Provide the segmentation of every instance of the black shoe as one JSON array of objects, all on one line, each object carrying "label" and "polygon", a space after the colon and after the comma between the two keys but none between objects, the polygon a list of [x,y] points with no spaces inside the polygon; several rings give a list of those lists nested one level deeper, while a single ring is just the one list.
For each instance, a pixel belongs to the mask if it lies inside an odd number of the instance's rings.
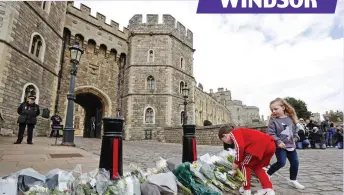
[{"label": "black shoe", "polygon": [[13,143],[15,144],[21,144],[21,143],[17,141],[15,142]]},{"label": "black shoe", "polygon": [[28,142],[26,143],[32,145],[34,143],[30,142]]}]

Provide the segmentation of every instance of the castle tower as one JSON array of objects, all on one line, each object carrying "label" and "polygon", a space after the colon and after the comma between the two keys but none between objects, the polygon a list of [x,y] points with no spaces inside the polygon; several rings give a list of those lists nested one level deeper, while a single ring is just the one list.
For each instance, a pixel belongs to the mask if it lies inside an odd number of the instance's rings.
[{"label": "castle tower", "polygon": [[187,107],[188,115],[188,124],[194,124],[194,94],[195,80],[193,76],[193,54],[195,50],[193,48],[193,35],[191,31],[186,29],[180,22],[176,23],[176,19],[170,15],[163,15],[162,24],[158,23],[158,15],[147,14],[147,23],[143,23],[143,15],[136,15],[131,18],[128,28],[131,34],[129,38],[128,59],[127,68],[125,71],[125,84],[123,96],[123,106],[126,111],[125,115],[126,125],[126,139],[150,139],[146,132],[152,132],[152,139],[154,139],[157,131],[161,128],[168,126],[180,126],[182,123],[183,100],[182,89],[185,84],[190,88],[189,95],[190,102]]}]

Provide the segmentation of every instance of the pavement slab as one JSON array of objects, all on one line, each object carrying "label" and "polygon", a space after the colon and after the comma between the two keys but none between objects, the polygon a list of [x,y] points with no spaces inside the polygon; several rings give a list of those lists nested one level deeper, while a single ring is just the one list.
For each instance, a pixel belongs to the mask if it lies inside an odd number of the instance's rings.
[{"label": "pavement slab", "polygon": [[[309,195],[319,195],[324,194],[335,195],[343,195],[343,150],[332,148],[324,150],[309,149],[305,150],[298,150],[299,160],[300,164],[299,168],[298,181],[306,186],[306,189],[302,190],[298,190],[288,185],[287,180],[289,176],[289,162],[287,162],[286,166],[277,172],[283,177],[273,175],[271,179],[273,183],[277,195],[290,195],[294,194]],[[154,167],[156,161],[158,161],[160,157],[167,159],[174,158],[181,158],[182,154],[182,145],[180,144],[165,143],[148,141],[123,141],[123,158],[124,164],[134,163],[143,168]],[[75,140],[76,146],[99,155],[100,153],[101,139],[89,139],[77,137]],[[223,146],[212,146],[198,145],[197,148],[198,155],[202,155],[207,153],[212,154],[216,154],[223,150]],[[271,162],[272,163],[276,161],[274,156]]]},{"label": "pavement slab", "polygon": [[[98,167],[99,163],[99,156],[79,148],[75,147],[51,146],[54,142],[52,139],[36,137],[33,145],[29,145],[24,143],[18,145],[14,145],[15,137],[0,137],[0,177],[16,172],[22,169],[31,167],[42,174],[45,174],[49,171],[53,169],[58,168],[68,171],[70,171],[74,169],[76,165],[81,164],[84,171],[89,171],[94,169]],[[52,158],[49,154],[73,154],[71,153],[81,154],[83,157],[57,158]]]}]

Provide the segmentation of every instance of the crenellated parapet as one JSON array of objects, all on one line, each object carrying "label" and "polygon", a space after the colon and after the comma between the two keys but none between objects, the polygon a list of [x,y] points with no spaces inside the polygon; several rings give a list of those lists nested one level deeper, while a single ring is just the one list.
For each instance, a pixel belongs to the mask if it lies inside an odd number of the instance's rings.
[{"label": "crenellated parapet", "polygon": [[259,108],[255,106],[246,106],[246,109],[254,110],[258,110],[259,112]]},{"label": "crenellated parapet", "polygon": [[76,8],[73,1],[69,1],[71,2],[68,2],[67,14],[70,14],[78,18],[96,26],[100,29],[103,29],[107,31],[124,39],[127,39],[129,36],[129,31],[128,29],[124,27],[122,31],[119,28],[119,23],[115,22],[116,21],[111,20],[110,24],[106,23],[106,19],[105,15],[102,14],[97,12],[95,17],[91,15],[91,8],[81,3],[80,5],[80,9]]},{"label": "crenellated parapet", "polygon": [[185,44],[192,48],[193,48],[193,32],[188,29],[181,23],[178,21],[172,16],[168,14],[166,14],[162,15],[162,23],[159,23],[159,15],[157,14],[147,14],[146,17],[146,23],[143,23],[143,15],[141,14],[136,14],[129,20],[129,24],[128,27],[131,33],[136,34],[168,34],[175,37]]},{"label": "crenellated parapet", "polygon": [[238,100],[233,100],[233,104],[237,106],[243,106],[243,105],[242,101]]}]

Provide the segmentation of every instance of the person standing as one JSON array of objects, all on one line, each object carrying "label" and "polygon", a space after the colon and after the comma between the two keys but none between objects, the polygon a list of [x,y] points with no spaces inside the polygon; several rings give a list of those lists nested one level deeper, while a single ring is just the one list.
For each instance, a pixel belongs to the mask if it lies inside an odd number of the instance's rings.
[{"label": "person standing", "polygon": [[[325,136],[324,136],[326,140],[326,147],[330,147],[331,145],[332,144],[328,141],[331,140],[332,135],[331,130],[331,123],[329,119],[329,116],[325,116],[325,120],[322,122],[320,128],[321,126],[321,129]],[[333,123],[332,126],[333,128]]]},{"label": "person standing", "polygon": [[31,95],[27,98],[29,99],[28,101],[23,103],[18,107],[17,112],[19,115],[17,122],[18,124],[19,122],[19,129],[17,141],[13,144],[21,144],[24,134],[26,126],[27,128],[27,143],[29,144],[33,144],[32,140],[33,136],[33,131],[37,122],[37,118],[40,114],[40,110],[39,105],[35,103],[36,96]]},{"label": "person standing", "polygon": [[267,173],[271,177],[275,172],[284,167],[286,163],[286,158],[290,163],[290,176],[289,185],[290,185],[297,189],[304,189],[306,188],[297,181],[297,177],[299,166],[299,161],[295,143],[297,141],[300,139],[298,135],[296,123],[297,123],[297,117],[294,108],[283,99],[281,98],[277,98],[271,102],[270,107],[272,114],[267,133],[273,137],[276,143],[276,153],[277,162],[271,165]]},{"label": "person standing", "polygon": [[[60,124],[62,121],[61,117],[57,114],[59,113],[57,112],[51,117],[52,125],[60,125]],[[55,134],[55,130],[52,129],[51,131],[50,138],[52,138],[54,134],[56,135],[54,136],[60,137],[59,132],[60,131],[56,130],[56,134]]]}]

